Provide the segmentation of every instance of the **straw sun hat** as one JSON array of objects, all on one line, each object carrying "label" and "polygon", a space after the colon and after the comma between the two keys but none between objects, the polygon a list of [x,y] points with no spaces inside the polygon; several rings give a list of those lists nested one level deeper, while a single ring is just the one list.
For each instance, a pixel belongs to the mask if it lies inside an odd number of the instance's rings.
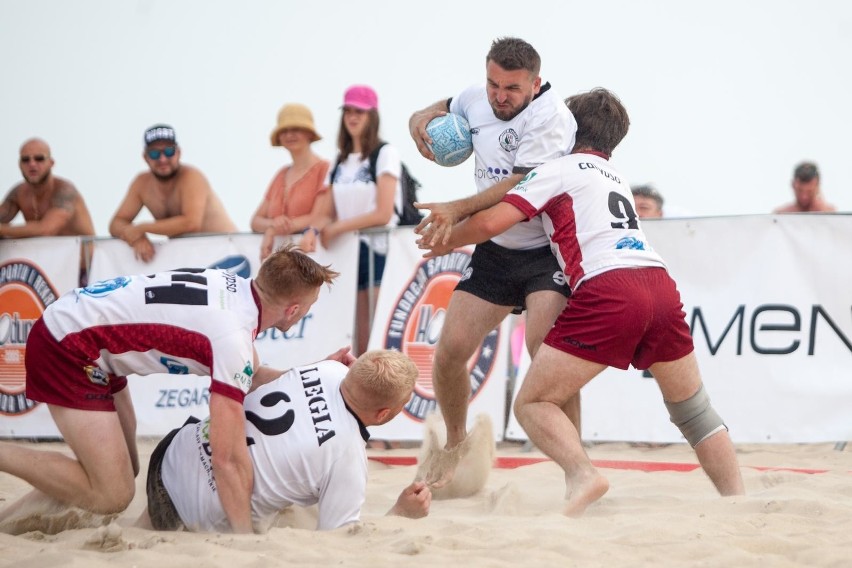
[{"label": "straw sun hat", "polygon": [[280,146],[279,137],[281,130],[289,128],[301,128],[311,133],[311,143],[321,139],[321,137],[316,131],[311,111],[306,106],[296,103],[290,103],[283,106],[278,114],[277,126],[271,133],[271,142],[272,146]]}]

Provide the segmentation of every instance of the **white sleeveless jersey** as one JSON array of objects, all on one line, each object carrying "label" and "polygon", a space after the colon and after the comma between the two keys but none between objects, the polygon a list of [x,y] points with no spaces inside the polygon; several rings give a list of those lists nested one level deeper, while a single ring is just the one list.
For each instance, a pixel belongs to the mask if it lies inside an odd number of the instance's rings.
[{"label": "white sleeveless jersey", "polygon": [[212,377],[211,390],[241,402],[250,388],[253,369],[253,344],[259,324],[260,308],[252,290],[250,281],[223,270],[211,269],[184,269],[150,275],[124,276],[91,284],[66,293],[46,309],[43,315],[46,326],[61,345],[72,352],[81,353],[100,369],[118,376],[132,374],[145,375],[157,373],[188,374]]},{"label": "white sleeveless jersey", "polygon": [[[366,442],[368,435],[365,428],[347,408],[340,392],[340,384],[349,369],[337,361],[325,361],[293,369],[249,394],[245,399],[246,435],[254,470],[254,481],[251,502],[254,526],[264,526],[282,509],[293,504],[304,506],[319,504],[318,528],[322,530],[335,528],[358,520],[365,497],[367,479]],[[227,531],[230,526],[217,494],[212,469],[207,420],[183,427],[169,446],[162,464],[162,480],[182,520],[191,531]]]},{"label": "white sleeveless jersey", "polygon": [[[546,162],[569,153],[573,146],[577,127],[575,119],[562,100],[547,83],[543,86],[538,96],[521,112],[511,120],[504,121],[496,117],[488,101],[485,86],[474,86],[465,90],[451,101],[450,111],[463,116],[467,119],[471,128],[475,158],[475,169],[474,173],[477,192],[482,192],[513,173],[524,173]],[[534,218],[527,222],[518,224],[490,240],[501,246],[512,249],[530,249],[545,246],[549,244],[539,219]]]},{"label": "white sleeveless jersey", "polygon": [[588,153],[579,153],[566,156],[543,165],[531,172],[502,199],[521,210],[529,219],[539,214],[551,243],[551,247],[561,266],[571,289],[575,290],[583,281],[595,275],[615,268],[649,266],[665,267],[664,261],[652,248],[641,228],[628,182],[613,170],[606,159]]}]

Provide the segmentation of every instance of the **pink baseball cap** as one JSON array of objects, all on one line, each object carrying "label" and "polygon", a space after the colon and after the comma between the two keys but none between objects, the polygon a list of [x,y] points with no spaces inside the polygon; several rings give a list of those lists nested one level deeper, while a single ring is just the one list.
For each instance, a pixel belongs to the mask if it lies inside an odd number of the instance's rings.
[{"label": "pink baseball cap", "polygon": [[376,93],[371,87],[364,85],[353,85],[345,91],[343,107],[351,107],[363,110],[370,110],[378,108],[378,98]]}]

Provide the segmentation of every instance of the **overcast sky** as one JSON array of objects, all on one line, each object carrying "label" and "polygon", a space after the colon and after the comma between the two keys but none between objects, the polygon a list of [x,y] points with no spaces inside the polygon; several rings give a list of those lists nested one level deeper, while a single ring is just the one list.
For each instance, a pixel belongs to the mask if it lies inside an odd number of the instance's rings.
[{"label": "overcast sky", "polygon": [[141,157],[143,130],[162,121],[175,126],[185,162],[200,167],[243,231],[274,173],[289,160],[285,151],[268,145],[278,109],[286,102],[302,102],[312,108],[323,140],[314,145],[319,154],[333,159],[342,93],[352,83],[368,83],[378,90],[383,136],[398,147],[413,174],[423,182],[423,200],[446,200],[473,192],[472,160],[452,169],[422,160],[407,132],[409,113],[484,79],[484,57],[494,37],[516,35],[535,45],[543,60],[542,75],[563,97],[601,85],[618,93],[631,115],[631,131],[616,151],[612,162],[631,183],[653,182],[670,204],[699,215],[759,214],[793,198],[789,183],[796,163],[807,158],[819,163],[826,200],[852,212],[850,142],[852,75],[852,2],[791,0],[687,2],[672,0],[585,2],[567,1],[409,1],[159,0],[33,0],[0,2],[0,188],[4,192],[21,179],[17,161],[19,145],[30,136],[44,137],[52,147],[57,175],[71,179],[86,198],[99,234],[107,234],[108,223],[134,175],[146,167]]}]

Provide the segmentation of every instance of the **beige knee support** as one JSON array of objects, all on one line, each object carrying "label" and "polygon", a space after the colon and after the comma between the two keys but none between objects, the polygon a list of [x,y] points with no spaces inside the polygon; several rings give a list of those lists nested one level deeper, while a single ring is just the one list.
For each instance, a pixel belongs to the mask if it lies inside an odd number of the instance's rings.
[{"label": "beige knee support", "polygon": [[727,428],[721,418],[711,406],[709,397],[702,384],[698,391],[687,400],[675,403],[665,402],[671,421],[678,427],[693,448],[703,440],[720,431]]}]

